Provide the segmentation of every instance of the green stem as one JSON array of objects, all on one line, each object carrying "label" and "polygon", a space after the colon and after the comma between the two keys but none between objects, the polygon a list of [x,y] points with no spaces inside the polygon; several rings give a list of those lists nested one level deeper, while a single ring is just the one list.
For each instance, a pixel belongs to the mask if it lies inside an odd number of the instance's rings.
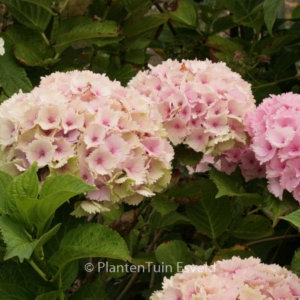
[{"label": "green stem", "polygon": [[30,240],[31,241],[33,241],[33,238],[32,237],[24,227],[23,230],[23,231],[25,234]]},{"label": "green stem", "polygon": [[265,84],[258,86],[254,86],[253,89],[258,89],[266,87],[271,86],[277,85],[279,83],[295,79],[298,79],[300,76],[300,75],[296,75],[296,76],[289,77],[284,79],[278,80],[274,82],[266,84]]},{"label": "green stem", "polygon": [[41,35],[48,46],[50,46],[50,42],[49,41],[44,33],[41,33]]},{"label": "green stem", "polygon": [[260,208],[262,207],[257,207],[259,208],[254,209],[251,211],[247,213],[247,216],[252,214],[262,209]]},{"label": "green stem", "polygon": [[59,298],[60,300],[64,300],[65,298],[64,293],[63,292],[59,294]]},{"label": "green stem", "polygon": [[69,1],[70,0],[65,0],[64,4],[60,10],[59,9],[59,13],[63,13],[62,12],[65,8],[67,5]]},{"label": "green stem", "polygon": [[288,235],[276,237],[268,238],[263,239],[255,241],[245,244],[246,246],[250,246],[266,242],[279,240],[284,239],[299,238],[300,236],[300,234],[294,234],[292,235]]},{"label": "green stem", "polygon": [[44,280],[48,282],[49,281],[46,275],[35,263],[32,259],[27,259],[28,262],[32,267]]}]

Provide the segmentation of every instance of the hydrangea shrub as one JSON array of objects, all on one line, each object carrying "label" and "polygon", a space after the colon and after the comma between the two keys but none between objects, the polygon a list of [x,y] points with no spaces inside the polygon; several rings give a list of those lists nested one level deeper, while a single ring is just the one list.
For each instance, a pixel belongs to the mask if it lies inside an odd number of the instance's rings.
[{"label": "hydrangea shrub", "polygon": [[77,209],[77,215],[82,214],[84,210],[89,213],[104,210],[106,206],[123,201],[132,204],[137,204],[146,196],[154,195],[153,191],[160,191],[169,182],[170,176],[171,161],[173,157],[173,149],[166,138],[166,133],[160,122],[160,117],[148,98],[132,90],[122,87],[119,82],[109,80],[106,76],[93,73],[89,71],[75,71],[66,73],[54,73],[42,79],[41,84],[30,93],[25,94],[21,93],[15,95],[0,106],[0,123],[2,129],[0,135],[1,155],[0,168],[14,175],[27,169],[36,160],[40,168],[53,174],[69,173],[80,176],[89,184],[97,186],[99,190],[88,193],[88,199],[95,201],[82,202]]},{"label": "hydrangea shrub", "polygon": [[250,84],[243,80],[240,75],[232,71],[222,62],[214,63],[210,61],[184,60],[180,62],[170,59],[157,66],[151,67],[149,71],[139,72],[128,84],[144,95],[149,96],[156,105],[163,120],[164,126],[168,133],[169,138],[174,145],[182,143],[186,144],[196,151],[216,156],[233,147],[245,145],[248,137],[244,131],[244,118],[247,112],[255,110],[255,102],[251,91]]},{"label": "hydrangea shrub", "polygon": [[234,257],[228,260],[217,261],[213,267],[205,265],[201,266],[193,265],[186,266],[182,272],[176,274],[169,279],[164,278],[163,289],[159,291],[154,292],[149,300],[187,300],[198,299],[217,300],[221,299],[232,300],[260,300],[283,299],[295,300],[300,298],[300,280],[296,275],[284,268],[274,264],[269,265],[261,263],[259,259],[251,257],[247,259],[242,259],[238,257]]}]

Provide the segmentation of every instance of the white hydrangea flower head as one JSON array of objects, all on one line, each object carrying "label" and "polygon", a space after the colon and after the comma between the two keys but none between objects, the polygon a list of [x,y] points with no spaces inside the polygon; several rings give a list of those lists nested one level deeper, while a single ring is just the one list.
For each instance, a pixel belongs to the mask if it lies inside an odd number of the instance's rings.
[{"label": "white hydrangea flower head", "polygon": [[88,200],[77,206],[76,215],[82,215],[86,212],[90,214],[105,210],[112,205],[124,201],[130,204],[137,204],[145,197],[154,195],[154,192],[162,190],[170,180],[171,170],[171,162],[173,158],[174,152],[166,137],[167,135],[161,124],[159,115],[148,98],[132,90],[122,87],[119,82],[110,80],[105,75],[95,74],[89,71],[73,71],[66,73],[54,73],[49,76],[42,78],[41,84],[30,93],[25,94],[21,93],[15,95],[0,105],[0,121],[1,129],[0,136],[1,154],[0,168],[14,175],[26,170],[33,162],[37,161],[40,168],[44,168],[52,174],[71,173],[82,177],[88,183],[95,186],[100,190],[88,192]]}]

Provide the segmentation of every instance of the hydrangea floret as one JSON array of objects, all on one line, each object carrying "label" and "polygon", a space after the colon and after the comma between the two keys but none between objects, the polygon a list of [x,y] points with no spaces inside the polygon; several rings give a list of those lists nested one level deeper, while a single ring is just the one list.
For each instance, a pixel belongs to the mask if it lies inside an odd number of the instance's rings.
[{"label": "hydrangea floret", "polygon": [[154,292],[149,300],[194,300],[198,299],[217,300],[265,300],[282,299],[297,300],[300,296],[300,280],[297,276],[287,269],[274,264],[269,265],[261,263],[259,259],[251,257],[246,259],[242,259],[238,257],[234,257],[228,260],[217,261],[213,266],[201,265],[203,266],[191,265],[186,266],[182,272],[176,274],[169,279],[164,278],[162,290]]},{"label": "hydrangea floret", "polygon": [[268,98],[264,99],[263,101],[254,112],[246,116],[246,129],[251,137],[251,147],[255,154],[257,160],[266,167],[266,176],[268,180],[268,190],[281,200],[284,190],[292,192],[295,199],[300,202],[300,109],[300,94],[286,93],[279,95],[272,95]]},{"label": "hydrangea floret", "polygon": [[5,53],[4,43],[4,39],[2,38],[0,38],[0,56],[3,56]]},{"label": "hydrangea floret", "polygon": [[186,144],[196,151],[201,152],[215,156],[235,146],[241,146],[246,144],[247,136],[244,130],[244,119],[246,112],[255,110],[255,101],[251,91],[250,84],[243,80],[240,75],[232,71],[222,62],[214,63],[210,61],[186,60],[178,61],[170,59],[155,67],[149,66],[151,70],[139,72],[128,84],[145,96],[149,96],[156,105],[163,121],[164,126],[168,133],[169,138],[174,145],[182,143]]},{"label": "hydrangea floret", "polygon": [[36,160],[40,168],[53,174],[70,173],[82,177],[87,183],[97,186],[99,190],[88,193],[88,200],[77,204],[76,215],[106,210],[110,205],[124,201],[130,204],[137,204],[146,196],[152,196],[153,192],[162,190],[169,181],[173,149],[166,137],[166,133],[161,124],[159,115],[148,98],[130,89],[124,88],[116,81],[112,81],[104,75],[96,74],[89,71],[74,71],[66,73],[54,73],[49,76],[42,78],[41,84],[30,93],[25,94],[21,93],[15,95],[0,105],[0,124],[1,128],[0,137],[1,153],[0,168],[14,175],[27,169]]}]

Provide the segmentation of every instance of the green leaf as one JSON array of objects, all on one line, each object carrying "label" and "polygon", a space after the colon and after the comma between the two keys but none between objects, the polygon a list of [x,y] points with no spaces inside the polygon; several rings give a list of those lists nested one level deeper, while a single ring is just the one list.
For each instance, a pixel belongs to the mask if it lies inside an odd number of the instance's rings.
[{"label": "green leaf", "polygon": [[190,222],[188,218],[187,218],[183,215],[177,212],[174,211],[166,215],[162,216],[158,213],[157,212],[152,215],[149,221],[150,225],[155,229],[173,230],[172,229],[173,227],[178,224],[190,224]]},{"label": "green leaf", "polygon": [[145,64],[146,56],[145,49],[129,49],[131,50],[127,51],[124,57],[124,60],[127,62],[141,65]]},{"label": "green leaf", "polygon": [[39,188],[39,183],[37,173],[38,167],[35,162],[26,172],[18,176],[13,180],[9,186],[7,191],[10,196],[8,204],[12,212],[11,217],[16,220],[23,222],[23,225],[31,229],[32,225],[32,220],[35,218],[32,218],[31,213],[32,209],[37,201],[38,192]]},{"label": "green leaf", "polygon": [[[52,290],[52,289],[48,282],[44,281],[35,271],[28,263],[22,263],[12,260],[11,260],[0,263],[0,287],[4,283],[14,284],[21,288],[21,289],[25,289],[28,293],[32,294],[31,300],[35,298],[33,297]],[[22,300],[25,298],[20,298]]]},{"label": "green leaf", "polygon": [[70,261],[88,257],[100,257],[113,258],[123,260],[130,260],[130,258],[127,246],[123,239],[120,237],[118,233],[105,226],[98,224],[86,224],[68,232],[64,237],[61,242],[59,250],[50,258],[49,263],[61,268]]},{"label": "green leaf", "polygon": [[213,27],[213,34],[216,34],[225,30],[235,27],[237,27],[237,23],[236,23],[233,21],[233,17],[229,15],[219,18],[214,22]]},{"label": "green leaf", "polygon": [[22,229],[8,216],[2,216],[0,219],[0,226],[4,242],[7,246],[7,251],[4,258],[6,260],[11,258],[17,256],[22,263],[24,259],[29,259],[32,253],[38,242],[37,240],[31,241]]},{"label": "green leaf", "polygon": [[210,180],[202,179],[199,183],[199,189],[203,189],[205,191],[200,201],[186,206],[186,212],[192,223],[196,228],[196,229],[214,239],[221,235],[227,228],[231,221],[232,213],[231,214],[230,204],[229,200],[225,197],[218,199],[216,199],[217,190],[215,186]]},{"label": "green leaf", "polygon": [[262,5],[263,0],[229,0],[224,3],[233,15],[233,18],[236,23],[250,27],[252,27],[258,32],[263,24],[263,20],[261,11],[263,4]]},{"label": "green leaf", "polygon": [[169,13],[171,20],[173,20],[189,27],[198,28],[199,24],[199,20],[197,10],[196,10],[194,5],[189,1],[185,0],[179,0],[176,2],[177,6],[175,10]]},{"label": "green leaf", "polygon": [[169,199],[167,196],[163,195],[156,195],[151,201],[151,206],[158,211],[161,215],[165,215],[171,212],[176,210],[179,205],[179,204]]},{"label": "green leaf", "polygon": [[155,263],[156,261],[155,253],[153,252],[146,253],[142,252],[140,253],[139,253],[134,257],[132,259],[132,264],[139,266],[149,267],[149,263]]},{"label": "green leaf", "polygon": [[159,245],[156,250],[155,254],[157,261],[161,264],[165,271],[169,273],[174,274],[181,271],[185,265],[192,264],[192,260],[189,254],[189,250],[186,244],[182,241],[172,241]]},{"label": "green leaf", "polygon": [[274,234],[274,231],[270,222],[268,219],[262,216],[258,215],[249,215],[244,218],[236,223],[235,224],[234,228],[230,229],[230,234],[234,237],[241,239],[245,239],[248,240],[264,238],[270,236]]},{"label": "green leaf", "polygon": [[[45,10],[42,6],[33,4],[26,1],[14,0],[3,0],[2,3],[4,3],[13,16],[21,23],[26,26],[37,29],[41,32],[44,32],[51,18],[51,13],[50,15],[49,10]],[[42,2],[45,4],[45,1]]]},{"label": "green leaf", "polygon": [[295,226],[299,228],[300,228],[300,209],[297,210],[283,217],[281,217],[279,218],[287,221],[288,221]]},{"label": "green leaf", "polygon": [[5,92],[8,96],[12,96],[14,93],[18,93],[20,89],[24,92],[30,92],[32,88],[32,85],[26,74],[25,70],[18,64],[13,54],[12,44],[9,41],[5,40],[5,54],[2,56],[0,56],[0,84]]},{"label": "green leaf", "polygon": [[70,174],[65,174],[49,177],[46,180],[43,184],[40,194],[40,199],[36,203],[32,210],[31,215],[38,229],[38,235],[39,237],[42,233],[46,224],[56,211],[64,202],[68,201],[72,197],[96,189],[96,188],[85,183],[82,179],[77,177]]},{"label": "green leaf", "polygon": [[[74,42],[81,40],[91,39],[98,38],[113,38],[118,37],[120,33],[117,23],[112,21],[98,22],[94,22],[90,19],[86,18],[80,18],[76,17],[62,21],[58,28],[56,40],[56,45],[54,45],[55,50],[57,54],[61,54],[64,50]],[[82,22],[81,24],[78,24],[77,21]]]},{"label": "green leaf", "polygon": [[239,197],[241,202],[245,205],[260,204],[262,204],[264,201],[263,197],[258,194],[245,193],[241,191],[239,187],[239,183],[236,182],[232,176],[233,175],[230,176],[223,172],[221,172],[213,168],[210,172],[210,178],[216,185],[218,189],[218,194],[217,192],[216,198],[218,198],[224,196],[235,196]]},{"label": "green leaf", "polygon": [[263,5],[264,13],[264,19],[268,30],[270,34],[271,36],[272,34],[272,30],[275,20],[277,16],[277,13],[280,8],[284,3],[284,0],[265,0]]},{"label": "green leaf", "polygon": [[105,290],[105,284],[103,281],[99,282],[100,281],[96,281],[91,284],[87,286],[82,287],[70,297],[70,300],[106,300],[108,299]]},{"label": "green leaf", "polygon": [[141,35],[151,30],[155,30],[161,25],[167,22],[168,18],[167,14],[154,14],[143,17],[143,15],[141,14],[137,14],[132,17],[133,18],[128,18],[124,23],[122,30],[123,34],[128,38]]},{"label": "green leaf", "polygon": [[121,82],[124,87],[130,79],[131,80],[133,76],[135,76],[138,72],[139,70],[135,68],[131,65],[130,64],[126,64],[120,69],[118,69],[116,70],[110,67],[110,68],[108,71],[107,76],[112,80],[117,80]]},{"label": "green leaf", "polygon": [[78,275],[78,268],[79,270],[78,262],[79,261],[75,260],[66,265],[65,265],[60,274],[59,283],[59,288],[62,289],[66,289],[70,287]]},{"label": "green leaf", "polygon": [[281,201],[273,195],[269,194],[266,202],[267,204],[265,208],[264,206],[264,211],[268,216],[270,218],[273,220],[273,228],[277,224],[281,216],[285,215],[290,212],[298,208],[299,206],[297,202],[293,199],[289,199],[285,197],[284,197],[282,201]]},{"label": "green leaf", "polygon": [[187,165],[193,166],[198,164],[203,156],[204,155],[200,152],[197,152],[190,148],[182,147],[183,146],[178,146],[174,148],[175,152],[175,159],[178,159],[182,164]]},{"label": "green leaf", "polygon": [[142,9],[149,9],[151,7],[152,3],[152,1],[148,0],[124,0],[123,3],[125,7],[128,12],[131,12],[135,10]]},{"label": "green leaf", "polygon": [[204,193],[204,189],[199,180],[197,181],[190,181],[184,182],[172,187],[165,192],[165,194],[171,197],[178,198],[183,198],[200,199],[202,198]]},{"label": "green leaf", "polygon": [[10,210],[9,207],[8,202],[9,196],[7,192],[7,188],[10,183],[12,182],[13,178],[12,176],[0,170],[0,214],[8,214]]},{"label": "green leaf", "polygon": [[54,2],[51,0],[22,0],[25,2],[32,3],[36,5],[41,7],[53,15],[57,15],[51,10],[51,4]]},{"label": "green leaf", "polygon": [[57,299],[59,295],[63,293],[63,291],[50,291],[52,292],[45,293],[40,295],[35,298],[35,300],[55,300]]},{"label": "green leaf", "polygon": [[206,42],[206,45],[212,48],[218,49],[219,50],[227,54],[232,56],[232,58],[233,58],[236,51],[239,51],[240,53],[244,53],[244,50],[242,45],[238,43],[231,41],[225,38],[221,37],[217,35],[209,36]]},{"label": "green leaf", "polygon": [[22,196],[32,198],[37,198],[39,189],[39,183],[37,173],[38,168],[37,163],[34,163],[28,170],[14,179],[9,187],[8,192],[9,192],[11,196],[16,197]]},{"label": "green leaf", "polygon": [[35,29],[29,28],[19,25],[9,26],[5,34],[14,44],[14,53],[18,61],[22,64],[30,66],[45,66],[56,63],[60,59],[53,59],[54,52],[41,36]]},{"label": "green leaf", "polygon": [[121,216],[124,211],[124,207],[125,206],[121,205],[117,208],[113,207],[108,211],[106,212],[102,212],[101,215],[103,216],[104,220],[106,223],[106,225],[108,225],[110,224]]},{"label": "green leaf", "polygon": [[291,265],[291,271],[297,275],[299,278],[300,276],[300,249],[298,249],[295,254],[292,260]]},{"label": "green leaf", "polygon": [[97,188],[87,184],[82,179],[70,174],[61,174],[63,175],[52,176],[47,178],[43,184],[41,190],[40,194],[40,198],[41,200],[57,193],[65,193],[65,192],[73,194],[79,194],[87,192],[92,190],[96,190]]},{"label": "green leaf", "polygon": [[31,300],[33,299],[33,295],[29,292],[27,291],[19,285],[13,283],[3,282],[0,281],[0,291],[1,299],[4,300]]}]

